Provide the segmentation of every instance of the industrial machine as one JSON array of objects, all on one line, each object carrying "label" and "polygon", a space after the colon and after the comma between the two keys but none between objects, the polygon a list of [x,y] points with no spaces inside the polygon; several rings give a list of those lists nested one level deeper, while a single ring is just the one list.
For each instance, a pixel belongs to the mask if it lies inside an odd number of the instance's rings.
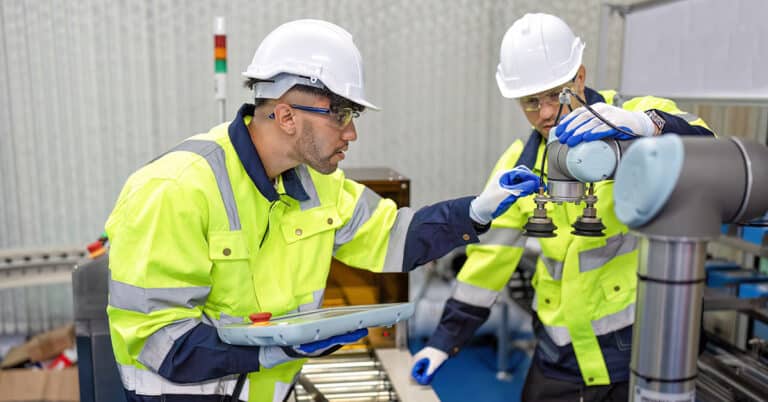
[{"label": "industrial machine", "polygon": [[768,147],[734,138],[716,140],[665,135],[661,137],[638,139],[627,152],[617,170],[614,190],[616,216],[642,236],[641,244],[636,319],[634,328],[630,391],[633,400],[694,401],[702,303],[705,278],[706,243],[719,237],[721,223],[742,222],[763,215],[768,208],[768,182],[761,178],[768,170]]},{"label": "industrial machine", "polygon": [[[621,141],[610,139],[582,143],[574,147],[559,143],[555,135],[550,135],[545,150],[540,171],[544,171],[544,161],[548,166],[546,186],[543,181],[534,199],[536,207],[524,228],[526,237],[554,237],[557,228],[546,214],[546,202],[562,203],[567,202],[578,203],[586,202],[582,214],[573,224],[573,235],[595,237],[603,236],[604,227],[595,207],[598,200],[594,192],[594,182],[611,179],[623,154],[632,142],[625,140]],[[568,88],[564,88],[560,96],[560,108],[555,121],[558,121],[564,106],[570,106],[570,96],[574,97],[583,104],[599,118],[611,126],[613,125],[591,109],[587,104]]]}]

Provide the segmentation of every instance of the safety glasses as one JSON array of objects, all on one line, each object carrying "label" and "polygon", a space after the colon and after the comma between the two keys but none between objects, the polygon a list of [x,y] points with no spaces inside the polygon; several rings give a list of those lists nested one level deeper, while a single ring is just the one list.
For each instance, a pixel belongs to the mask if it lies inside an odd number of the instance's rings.
[{"label": "safety glasses", "polygon": [[542,95],[522,97],[519,101],[522,107],[525,112],[537,112],[541,109],[542,105],[553,106],[559,105],[559,96],[564,88],[573,89],[568,86],[561,86],[561,87],[548,91]]},{"label": "safety glasses", "polygon": [[[335,123],[342,129],[347,127],[351,123],[353,119],[359,117],[361,113],[351,108],[342,108],[335,111],[327,108],[316,107],[294,104],[289,104],[292,108],[312,113],[322,114],[330,116]],[[274,120],[274,113],[272,113],[268,117]]]}]

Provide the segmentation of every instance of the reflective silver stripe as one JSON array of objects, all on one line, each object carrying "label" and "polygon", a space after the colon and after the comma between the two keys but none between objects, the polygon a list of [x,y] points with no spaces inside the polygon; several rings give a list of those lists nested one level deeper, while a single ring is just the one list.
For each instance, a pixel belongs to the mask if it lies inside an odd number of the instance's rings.
[{"label": "reflective silver stripe", "polygon": [[[633,303],[624,309],[618,312],[601,318],[592,322],[593,330],[596,336],[602,335],[619,330],[633,324],[635,315],[635,304]],[[572,341],[567,327],[561,326],[551,326],[544,324],[545,330],[555,344],[562,347],[571,343]],[[536,310],[536,296],[534,296],[534,310]]]},{"label": "reflective silver stripe", "polygon": [[559,326],[552,326],[544,325],[545,330],[550,337],[557,346],[565,346],[571,343],[572,341],[567,328]]},{"label": "reflective silver stripe", "polygon": [[224,150],[218,143],[212,141],[200,140],[186,140],[175,147],[168,152],[181,151],[186,151],[195,153],[206,159],[211,168],[214,175],[223,201],[230,226],[230,230],[234,231],[242,229],[237,208],[229,176],[226,167],[226,162]]},{"label": "reflective silver stripe", "polygon": [[221,312],[220,317],[218,320],[208,316],[207,314],[203,313],[202,318],[202,322],[208,325],[215,327],[221,327],[225,325],[233,324],[237,324],[246,322],[243,317],[238,317],[230,316]]},{"label": "reflective silver stripe", "polygon": [[540,258],[542,262],[546,268],[550,276],[555,280],[561,280],[563,272],[563,262],[555,260],[546,256],[542,254]]},{"label": "reflective silver stripe", "polygon": [[527,238],[522,236],[522,231],[510,228],[497,228],[491,227],[487,232],[479,236],[480,243],[484,245],[498,245],[514,247],[524,247],[526,242]]},{"label": "reflective silver stripe", "polygon": [[319,206],[320,206],[320,200],[316,190],[316,188],[307,167],[302,164],[295,168],[295,172],[296,172],[305,191],[309,197],[309,199],[305,201],[300,201],[300,206],[301,210],[305,210]]},{"label": "reflective silver stripe", "polygon": [[579,253],[579,269],[581,273],[597,269],[602,267],[612,259],[616,257],[636,250],[638,246],[638,238],[631,234],[618,234],[607,239],[605,246],[593,249],[583,251]]},{"label": "reflective silver stripe", "polygon": [[365,187],[356,204],[351,218],[346,224],[338,229],[335,234],[334,245],[334,252],[340,247],[353,239],[359,228],[368,221],[379,204],[381,197],[367,187]]},{"label": "reflective silver stripe", "polygon": [[148,314],[154,311],[172,308],[194,308],[204,304],[211,289],[210,287],[153,288],[143,288],[121,282],[111,279],[111,272],[110,270],[109,291],[109,305],[120,309]]},{"label": "reflective silver stripe", "polygon": [[[180,384],[181,383],[174,383],[153,372],[146,370],[142,370],[132,366],[118,364],[118,367],[124,387],[128,390],[133,391],[138,395],[151,396],[157,396],[165,394],[198,395],[231,395],[234,390],[238,376],[237,374],[224,377],[217,379],[200,382]],[[240,394],[240,400],[247,401],[249,392],[249,381],[246,379]]]},{"label": "reflective silver stripe", "polygon": [[141,352],[136,359],[147,367],[157,371],[176,340],[199,324],[200,320],[191,318],[172,323],[161,328],[148,337]]},{"label": "reflective silver stripe", "polygon": [[635,303],[632,303],[622,310],[618,312],[601,318],[592,322],[593,329],[596,335],[601,335],[621,329],[634,323],[635,313]]},{"label": "reflective silver stripe", "polygon": [[531,255],[537,255],[541,254],[542,250],[541,244],[538,238],[528,237],[525,243],[525,249],[524,254]]},{"label": "reflective silver stripe", "polygon": [[499,292],[487,289],[462,282],[457,281],[451,297],[461,302],[474,306],[490,308],[495,302]]},{"label": "reflective silver stripe", "polygon": [[325,288],[313,292],[313,301],[308,303],[303,304],[298,307],[298,312],[302,312],[315,310],[319,308],[322,304],[324,296]]},{"label": "reflective silver stripe", "polygon": [[683,112],[684,113],[677,114],[673,114],[674,116],[679,117],[686,121],[686,122],[690,123],[699,119],[700,119],[700,117],[691,113]]},{"label": "reflective silver stripe", "polygon": [[[297,381],[300,373],[296,373],[291,383],[285,383],[278,380],[275,384],[273,398],[273,402],[283,402],[287,400],[286,398],[294,385]],[[317,400],[322,400],[325,398],[320,398]]]},{"label": "reflective silver stripe", "polygon": [[390,232],[387,252],[382,272],[403,272],[404,254],[405,243],[407,232],[414,215],[414,211],[406,207],[398,210],[396,219]]}]

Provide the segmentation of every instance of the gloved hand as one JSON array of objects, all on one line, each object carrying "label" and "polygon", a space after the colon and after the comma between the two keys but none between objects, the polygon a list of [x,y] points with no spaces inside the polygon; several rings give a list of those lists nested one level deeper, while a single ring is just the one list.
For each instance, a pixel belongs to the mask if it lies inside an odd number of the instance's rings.
[{"label": "gloved hand", "polygon": [[333,336],[325,339],[296,346],[264,346],[260,348],[259,355],[259,362],[262,367],[271,368],[277,365],[293,360],[303,358],[319,357],[333,352],[337,348],[345,344],[353,343],[362,338],[368,334],[368,328],[363,328],[349,333]]},{"label": "gloved hand", "polygon": [[597,103],[590,106],[596,111],[615,126],[634,134],[633,136],[622,133],[604,123],[583,106],[566,115],[562,121],[555,128],[555,135],[560,142],[572,147],[584,141],[592,141],[607,138],[614,138],[622,140],[634,138],[634,136],[651,136],[656,134],[657,128],[649,116],[642,112],[633,112],[603,103]]},{"label": "gloved hand", "polygon": [[419,351],[417,354],[413,356],[413,365],[411,375],[420,385],[429,385],[437,371],[448,358],[448,354],[447,353],[433,347],[427,346]]},{"label": "gloved hand", "polygon": [[471,219],[480,224],[486,224],[503,213],[520,197],[534,193],[538,189],[540,181],[539,177],[533,173],[526,167],[521,165],[510,170],[499,172],[494,178],[486,187],[480,195],[473,199],[470,205],[470,215]]}]

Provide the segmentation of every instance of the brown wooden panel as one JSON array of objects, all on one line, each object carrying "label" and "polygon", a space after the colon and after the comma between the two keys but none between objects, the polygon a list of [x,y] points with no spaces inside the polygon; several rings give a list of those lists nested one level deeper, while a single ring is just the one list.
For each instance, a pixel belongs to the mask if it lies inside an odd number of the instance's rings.
[{"label": "brown wooden panel", "polygon": [[383,167],[368,167],[364,168],[350,168],[344,170],[346,177],[365,185],[375,192],[383,197],[393,199],[399,207],[405,207],[410,205],[410,179],[389,168]]}]

